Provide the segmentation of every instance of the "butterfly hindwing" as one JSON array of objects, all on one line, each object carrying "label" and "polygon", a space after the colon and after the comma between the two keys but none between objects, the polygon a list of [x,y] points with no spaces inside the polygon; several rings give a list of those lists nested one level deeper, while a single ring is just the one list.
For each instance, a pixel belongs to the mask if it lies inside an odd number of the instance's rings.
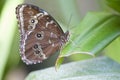
[{"label": "butterfly hindwing", "polygon": [[57,22],[45,11],[36,6],[29,4],[21,4],[23,5],[19,5],[16,9],[16,12],[20,28],[21,41],[20,42],[20,53],[23,61],[27,64],[34,64],[42,62],[42,60],[46,59],[51,55],[53,54],[61,48],[62,44],[66,43],[68,35],[69,34],[64,33],[63,31]]}]

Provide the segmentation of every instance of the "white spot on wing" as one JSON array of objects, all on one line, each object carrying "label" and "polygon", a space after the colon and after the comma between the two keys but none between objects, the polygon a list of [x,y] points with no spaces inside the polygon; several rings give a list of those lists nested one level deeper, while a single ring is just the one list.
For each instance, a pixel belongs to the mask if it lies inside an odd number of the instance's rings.
[{"label": "white spot on wing", "polygon": [[43,18],[43,13],[39,13],[35,15],[34,18],[37,18],[38,16],[39,20],[42,16]]},{"label": "white spot on wing", "polygon": [[57,35],[52,32],[50,33],[50,37],[55,38],[57,38]]},{"label": "white spot on wing", "polygon": [[48,27],[49,23],[48,21],[46,24],[46,27]]},{"label": "white spot on wing", "polygon": [[53,32],[51,32],[50,35],[50,37],[53,37]]},{"label": "white spot on wing", "polygon": [[48,15],[49,14],[45,11],[43,11],[44,13],[44,15]]},{"label": "white spot on wing", "polygon": [[48,27],[49,24],[53,24],[54,22],[52,19],[51,21],[46,23],[46,27]]},{"label": "white spot on wing", "polygon": [[50,45],[52,43],[50,39],[49,39],[48,43],[49,42]]},{"label": "white spot on wing", "polygon": [[53,47],[56,45],[53,43],[52,46]]}]

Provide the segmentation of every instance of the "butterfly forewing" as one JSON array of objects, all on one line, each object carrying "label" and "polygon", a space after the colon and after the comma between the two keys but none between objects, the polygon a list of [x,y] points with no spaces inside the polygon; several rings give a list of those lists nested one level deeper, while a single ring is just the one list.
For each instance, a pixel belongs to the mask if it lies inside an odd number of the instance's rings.
[{"label": "butterfly forewing", "polygon": [[36,6],[28,4],[23,4],[21,5],[20,5],[16,8],[16,12],[20,28],[21,39],[20,44],[20,53],[23,61],[27,64],[34,64],[42,62],[42,60],[46,59],[51,55],[53,54],[61,48],[62,44],[65,44],[67,40],[68,34],[65,34],[61,28],[55,20],[45,11],[41,9]]}]

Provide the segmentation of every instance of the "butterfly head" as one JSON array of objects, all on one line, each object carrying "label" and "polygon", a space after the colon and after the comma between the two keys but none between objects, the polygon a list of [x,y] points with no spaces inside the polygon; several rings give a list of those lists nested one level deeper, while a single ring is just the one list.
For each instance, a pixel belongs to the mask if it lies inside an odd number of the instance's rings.
[{"label": "butterfly head", "polygon": [[64,35],[65,36],[61,36],[61,44],[63,45],[67,42],[68,42],[70,35],[69,36],[69,31],[66,31]]}]

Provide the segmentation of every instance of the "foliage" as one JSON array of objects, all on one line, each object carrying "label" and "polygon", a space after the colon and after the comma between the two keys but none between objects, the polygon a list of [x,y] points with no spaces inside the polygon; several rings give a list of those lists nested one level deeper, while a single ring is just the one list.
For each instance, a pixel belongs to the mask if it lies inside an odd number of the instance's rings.
[{"label": "foliage", "polygon": [[24,80],[119,80],[120,78],[120,68],[119,70],[120,65],[110,59],[106,57],[99,57],[101,58],[96,58],[88,60],[74,62],[65,64],[61,66],[59,70],[55,71],[54,67],[42,70],[35,71],[29,74],[27,78]]},{"label": "foliage", "polygon": [[[119,47],[120,41],[119,37],[120,33],[120,0],[103,0],[103,5],[104,3],[109,11],[93,12],[88,12],[83,19],[83,20],[80,19],[81,15],[78,11],[77,2],[76,0],[53,0],[48,2],[48,0],[42,0],[39,2],[32,0],[31,3],[35,3],[37,5],[43,6],[45,10],[49,10],[47,11],[54,14],[51,16],[56,16],[55,18],[59,23],[64,30],[64,31],[70,28],[70,38],[68,43],[64,46],[60,52],[60,54],[57,59],[56,64],[56,68],[57,70],[63,61],[67,57],[74,59],[75,60],[87,59],[93,57],[94,57],[98,54],[102,54],[100,52],[104,50],[105,55],[109,57],[118,62],[120,62],[120,57],[119,59],[120,53],[120,45]],[[6,73],[5,74],[5,70],[7,72],[11,67],[15,67],[18,64],[19,60],[19,56],[18,45],[19,39],[18,30],[16,26],[15,11],[15,7],[19,4],[23,2],[22,0],[11,0],[13,1],[5,0],[1,0],[0,15],[0,66],[0,80],[1,80]],[[64,65],[67,66],[62,68],[68,73],[72,73],[67,75],[67,77],[62,74],[64,74],[63,72],[59,73],[61,76],[62,80],[68,79],[70,80],[81,79],[88,74],[86,79],[84,78],[86,80],[89,78],[93,79],[94,77],[96,80],[96,77],[102,79],[101,76],[103,76],[103,79],[107,79],[111,80],[109,78],[113,77],[114,80],[115,80],[117,76],[119,79],[119,70],[118,67],[120,66],[109,59],[103,58],[99,58],[101,59],[97,59],[91,60],[89,65],[86,65],[90,62],[89,61],[81,62],[77,62]],[[33,80],[37,76],[34,76],[34,73],[38,75],[37,77],[40,78],[41,74],[40,76],[38,74],[44,73],[44,71],[47,73],[47,71],[45,70],[50,70],[51,69],[48,69],[44,70],[36,73],[36,72],[31,73],[27,78]],[[87,69],[85,74],[84,71],[77,72],[77,70],[85,69],[82,67],[81,69],[82,64]],[[69,67],[70,69],[72,64],[74,67],[69,72]],[[104,69],[106,73],[102,72],[102,69]],[[114,63],[115,65],[113,69],[112,66]],[[101,61],[99,62],[103,64],[100,64],[96,61]],[[81,78],[80,75],[85,75]],[[48,3],[47,6],[43,4]],[[99,73],[98,75],[94,75],[94,74]],[[93,73],[93,75],[89,75],[92,73]],[[69,17],[72,15],[72,18]],[[93,64],[92,66],[92,62],[93,60]],[[110,69],[112,67],[111,72]],[[76,70],[75,74],[74,70]],[[56,74],[56,78],[58,78],[57,76]],[[48,11],[51,10],[52,12]],[[28,4],[27,0],[26,1]],[[105,61],[104,63],[102,62]],[[97,65],[99,66],[94,66]],[[111,67],[106,67],[109,66]]]}]

